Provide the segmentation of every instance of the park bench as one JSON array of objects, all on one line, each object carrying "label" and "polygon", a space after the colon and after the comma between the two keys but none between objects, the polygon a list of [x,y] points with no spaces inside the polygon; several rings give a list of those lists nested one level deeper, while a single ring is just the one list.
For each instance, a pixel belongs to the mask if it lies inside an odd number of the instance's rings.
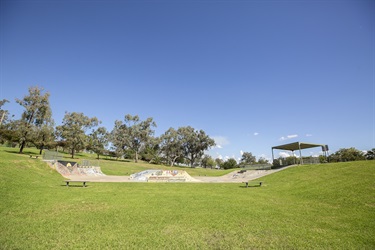
[{"label": "park bench", "polygon": [[29,155],[31,159],[32,158],[38,159],[38,156]]},{"label": "park bench", "polygon": [[262,185],[262,181],[248,181],[246,182],[242,182],[246,184],[245,185],[246,188],[249,187],[249,184],[259,185],[260,188]]},{"label": "park bench", "polygon": [[86,187],[86,183],[90,181],[75,180],[65,180],[67,188],[68,186],[69,188],[69,183],[75,183],[73,182],[83,183],[83,187]]}]

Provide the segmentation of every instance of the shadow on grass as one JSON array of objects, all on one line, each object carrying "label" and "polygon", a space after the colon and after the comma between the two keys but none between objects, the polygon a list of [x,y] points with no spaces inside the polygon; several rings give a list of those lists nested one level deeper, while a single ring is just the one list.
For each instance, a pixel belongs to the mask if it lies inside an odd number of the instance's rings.
[{"label": "shadow on grass", "polygon": [[23,155],[27,156],[31,155],[36,156],[42,156],[38,153],[36,153],[32,151],[24,150],[21,154],[18,149],[18,151],[4,150],[4,152],[12,154]]},{"label": "shadow on grass", "polygon": [[86,186],[81,185],[77,184],[76,184],[71,185],[70,183],[68,187],[66,184],[61,184],[63,185],[59,185],[62,187],[69,188],[87,188],[90,186],[86,184]]},{"label": "shadow on grass", "polygon": [[[113,159],[103,158],[98,159],[101,160],[107,161],[118,162],[133,162],[130,160],[121,160]],[[98,160],[97,158],[96,160]]]},{"label": "shadow on grass", "polygon": [[247,187],[243,185],[239,186],[241,188],[261,188],[261,186],[257,185],[251,185],[250,187],[250,185]]}]

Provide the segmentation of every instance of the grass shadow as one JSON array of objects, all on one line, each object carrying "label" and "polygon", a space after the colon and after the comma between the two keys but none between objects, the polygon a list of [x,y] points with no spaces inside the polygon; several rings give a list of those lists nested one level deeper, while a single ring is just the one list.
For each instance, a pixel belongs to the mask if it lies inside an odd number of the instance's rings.
[{"label": "grass shadow", "polygon": [[[118,162],[133,162],[130,160],[125,159],[123,160],[112,159],[110,158],[111,159],[105,158],[100,158],[99,160],[107,161]],[[96,160],[98,160],[97,158]]]},{"label": "grass shadow", "polygon": [[18,151],[4,150],[4,152],[12,154],[21,155],[28,156],[32,155],[34,156],[38,156],[42,157],[41,156],[39,153],[35,153],[34,151],[25,150],[21,153]]},{"label": "grass shadow", "polygon": [[241,188],[259,188],[262,186],[256,185],[251,185],[250,187],[250,185],[247,187],[244,185],[238,186]]},{"label": "grass shadow", "polygon": [[59,186],[67,188],[87,188],[90,186],[86,184],[86,186],[81,185],[77,184],[69,184],[69,186],[66,185],[66,184],[62,184]]}]

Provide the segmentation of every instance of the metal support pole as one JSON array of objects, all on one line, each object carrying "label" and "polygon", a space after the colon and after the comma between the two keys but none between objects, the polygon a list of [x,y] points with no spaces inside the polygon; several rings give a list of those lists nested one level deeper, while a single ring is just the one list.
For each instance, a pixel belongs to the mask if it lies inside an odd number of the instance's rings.
[{"label": "metal support pole", "polygon": [[300,163],[302,166],[303,162],[301,151],[300,143],[298,143],[300,155]]}]

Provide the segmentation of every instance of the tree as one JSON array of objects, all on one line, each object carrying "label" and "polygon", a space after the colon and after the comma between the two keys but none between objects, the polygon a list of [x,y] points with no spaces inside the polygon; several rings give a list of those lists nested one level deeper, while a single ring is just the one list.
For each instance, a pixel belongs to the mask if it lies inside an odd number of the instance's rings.
[{"label": "tree", "polygon": [[248,165],[255,164],[256,162],[256,157],[251,154],[253,153],[247,152],[243,152],[242,157],[240,161],[240,164],[243,165]]},{"label": "tree", "polygon": [[129,114],[127,114],[124,119],[124,123],[120,121],[116,120],[115,122],[115,126],[111,134],[112,142],[116,150],[120,150],[124,153],[126,149],[132,150],[134,154],[134,161],[138,163],[138,158],[140,153],[151,139],[154,133],[154,130],[152,130],[152,127],[156,127],[156,124],[153,120],[153,118],[148,118],[144,121],[141,121],[138,115],[133,116]]},{"label": "tree", "polygon": [[218,158],[216,158],[215,161],[217,166],[222,167],[224,162],[222,159]]},{"label": "tree", "polygon": [[40,129],[43,125],[51,119],[52,113],[50,108],[49,99],[49,93],[42,94],[43,89],[38,87],[29,87],[29,94],[22,99],[16,99],[16,102],[25,108],[20,121],[18,129],[20,132],[20,153],[22,153],[25,146],[27,142],[32,141],[33,131]]},{"label": "tree", "polygon": [[182,147],[184,151],[184,156],[189,162],[191,167],[193,167],[196,160],[202,157],[204,153],[204,151],[209,149],[210,148],[215,145],[215,141],[205,134],[204,130],[197,131],[193,128],[189,126],[185,127],[181,127],[178,129],[178,133],[182,141]]},{"label": "tree", "polygon": [[173,166],[178,158],[183,157],[184,153],[181,136],[180,135],[174,128],[169,128],[160,138],[160,143],[161,151],[164,155],[167,161],[167,165]]},{"label": "tree", "polygon": [[2,99],[4,100],[0,100],[0,127],[3,123],[3,122],[7,120],[7,115],[8,111],[3,109],[2,107],[5,103],[10,102],[6,99]]},{"label": "tree", "polygon": [[375,158],[375,148],[371,149],[373,150],[368,150],[365,155],[365,158],[368,160],[374,160]]},{"label": "tree", "polygon": [[12,145],[13,146],[17,145],[19,143],[21,136],[21,131],[17,128],[21,127],[21,121],[19,120],[12,120],[10,121],[5,123],[0,126],[0,131],[1,135],[0,142],[3,143],[6,141],[10,142]]},{"label": "tree", "polygon": [[126,134],[125,127],[121,121],[116,120],[115,123],[114,127],[110,134],[110,141],[112,144],[112,153],[117,159],[124,155],[124,152],[126,148],[126,144],[124,134],[125,132]]},{"label": "tree", "polygon": [[0,101],[0,143],[4,143],[9,137],[9,131],[8,127],[6,123],[8,114],[8,111],[2,108],[5,103],[9,102],[8,100],[4,99]]},{"label": "tree", "polygon": [[162,164],[161,150],[160,145],[160,138],[156,137],[152,137],[148,142],[145,147],[141,155],[142,158],[141,159],[150,163],[155,164]]},{"label": "tree", "polygon": [[106,129],[105,127],[100,127],[95,130],[93,130],[89,137],[88,149],[93,151],[93,152],[97,154],[97,159],[99,159],[101,154],[103,155],[106,150],[106,146],[108,145],[109,139],[109,134]]},{"label": "tree", "polygon": [[55,133],[53,124],[55,123],[49,119],[43,123],[37,126],[35,130],[33,131],[34,135],[32,137],[32,142],[40,151],[39,153],[41,156],[43,149],[53,147],[55,144]]},{"label": "tree", "polygon": [[216,164],[215,160],[209,155],[204,155],[204,157],[202,159],[201,164],[202,162],[202,167],[207,168],[207,167],[212,169]]},{"label": "tree", "polygon": [[260,157],[258,161],[258,164],[267,164],[270,162],[268,160],[263,157]]},{"label": "tree", "polygon": [[236,168],[237,166],[237,161],[233,158],[231,158],[229,159],[223,163],[223,168],[225,169],[229,169]]},{"label": "tree", "polygon": [[86,131],[91,128],[97,126],[99,122],[96,117],[90,118],[81,113],[71,112],[73,113],[66,112],[63,121],[63,125],[56,127],[57,133],[59,137],[65,141],[67,146],[71,152],[72,158],[74,158],[75,152],[81,150],[85,148],[88,142],[88,136],[86,135]]},{"label": "tree", "polygon": [[363,152],[356,149],[352,147],[353,148],[342,148],[337,151],[329,156],[329,161],[332,162],[339,162],[363,160],[365,159],[365,156]]}]

